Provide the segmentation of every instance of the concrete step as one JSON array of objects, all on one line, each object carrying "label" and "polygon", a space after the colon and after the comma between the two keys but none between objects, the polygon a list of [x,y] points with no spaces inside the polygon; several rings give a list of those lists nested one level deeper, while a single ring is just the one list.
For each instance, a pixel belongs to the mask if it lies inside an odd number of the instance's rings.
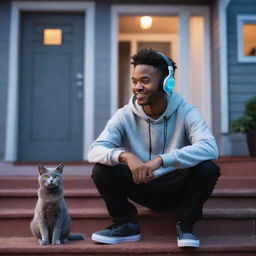
[{"label": "concrete step", "polygon": [[[39,186],[38,181],[36,176],[0,176],[0,179],[1,189],[21,189],[25,188],[28,189],[37,189]],[[95,187],[92,180],[89,175],[66,176],[64,174],[63,185],[65,189],[80,188],[93,188]]]},{"label": "concrete step", "polygon": [[[18,189],[36,189],[39,187],[37,177],[29,176],[10,176],[8,177],[4,176],[0,176],[0,183],[1,185],[0,190],[5,189],[9,190]],[[241,188],[245,188],[249,189],[251,188],[255,188],[256,180],[256,165],[255,167],[255,176],[221,176],[217,184],[216,183],[216,188],[236,189]],[[81,175],[73,177],[69,176],[64,176],[63,186],[65,190],[68,189],[85,189],[96,188],[92,180],[89,175]]]},{"label": "concrete step", "polygon": [[[254,235],[256,230],[255,223],[256,209],[246,208],[248,209],[223,209],[204,209],[204,218],[196,223],[196,229],[200,235],[208,236],[211,235],[228,235],[232,236],[247,235]],[[80,208],[76,209],[70,209],[69,212],[73,221],[73,226],[72,231],[83,233],[90,236],[94,232],[102,229],[111,224],[111,221],[106,210],[101,208]],[[174,212],[168,212],[152,211],[143,207],[138,207],[139,212],[138,217],[141,227],[142,233],[150,235],[175,235],[175,216]],[[29,226],[33,216],[34,210],[25,208],[20,210],[0,209],[0,237],[17,236],[28,236],[31,234]]]},{"label": "concrete step", "polygon": [[[256,157],[242,157],[232,156],[230,157],[220,157],[216,162],[221,168],[222,176],[242,176],[240,177],[249,176],[256,176]],[[38,174],[37,167],[37,163],[2,162],[0,162],[0,176],[4,177],[17,176],[31,176],[36,177]],[[65,163],[64,171],[64,175],[73,177],[86,175],[90,176],[93,165],[86,162],[79,162],[77,163]],[[45,163],[46,166],[55,166],[59,163]]]},{"label": "concrete step", "polygon": [[[241,208],[256,207],[256,193],[255,182],[253,185],[252,183],[246,188],[233,189],[227,188],[216,188],[213,192],[211,197],[206,204],[206,208],[233,208],[237,207]],[[16,209],[24,207],[29,208],[34,208],[37,200],[37,189],[18,188],[20,189],[12,188],[14,189],[0,189],[0,205],[2,205],[6,208],[12,209]],[[86,206],[88,208],[105,207],[104,202],[95,188],[73,188],[65,189],[65,198],[67,203],[70,208],[76,208],[80,205]]]},{"label": "concrete step", "polygon": [[217,162],[221,169],[222,176],[231,176],[235,177],[236,176],[245,177],[249,177],[256,176],[256,158],[254,157],[220,157]]},{"label": "concrete step", "polygon": [[201,237],[201,247],[196,249],[190,248],[177,248],[176,236],[163,237],[161,236],[153,236],[155,237],[144,235],[141,241],[132,243],[125,243],[113,245],[109,245],[97,244],[88,239],[84,241],[73,241],[63,245],[55,246],[41,246],[37,244],[34,238],[30,237],[25,237],[21,238],[17,237],[4,238],[0,238],[0,255],[9,256],[17,255],[18,256],[22,255],[29,256],[42,256],[40,255],[49,256],[54,256],[58,255],[65,256],[77,256],[81,255],[92,256],[112,256],[110,255],[119,256],[127,255],[140,256],[144,255],[161,256],[165,255],[186,256],[191,255],[210,256],[240,256],[255,255],[256,247],[256,236],[238,236],[234,237],[224,236],[219,236]]}]

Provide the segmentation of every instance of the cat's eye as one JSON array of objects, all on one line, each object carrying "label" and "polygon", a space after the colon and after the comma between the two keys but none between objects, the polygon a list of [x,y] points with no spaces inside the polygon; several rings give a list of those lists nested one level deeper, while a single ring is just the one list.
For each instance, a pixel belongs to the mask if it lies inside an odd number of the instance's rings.
[{"label": "cat's eye", "polygon": [[48,179],[49,177],[49,175],[44,175],[43,177]]},{"label": "cat's eye", "polygon": [[61,176],[59,175],[55,175],[54,178],[59,178]]}]

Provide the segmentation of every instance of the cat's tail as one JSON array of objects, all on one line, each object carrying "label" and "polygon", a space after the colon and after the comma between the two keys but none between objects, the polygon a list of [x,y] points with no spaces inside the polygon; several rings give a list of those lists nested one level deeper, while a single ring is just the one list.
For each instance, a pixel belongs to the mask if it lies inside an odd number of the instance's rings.
[{"label": "cat's tail", "polygon": [[68,240],[85,240],[85,235],[78,233],[70,233],[68,236]]}]

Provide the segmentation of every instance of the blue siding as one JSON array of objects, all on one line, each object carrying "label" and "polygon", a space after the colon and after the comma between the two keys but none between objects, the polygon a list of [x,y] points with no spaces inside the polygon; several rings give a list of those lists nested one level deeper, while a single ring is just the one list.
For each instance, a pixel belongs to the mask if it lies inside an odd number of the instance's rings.
[{"label": "blue siding", "polygon": [[9,25],[10,17],[10,2],[8,1],[2,0],[4,1],[0,1],[0,111],[0,160],[4,159],[5,150],[6,122],[7,99],[8,72],[8,64],[9,42],[9,33],[10,23]]},{"label": "blue siding", "polygon": [[95,30],[95,92],[95,136],[97,136],[102,130],[110,117],[110,90],[111,86],[110,81],[110,26],[111,22],[110,11],[110,4],[98,3],[96,5]]},{"label": "blue siding", "polygon": [[[227,23],[228,45],[228,72],[229,94],[229,107],[230,121],[231,121],[243,115],[245,102],[251,98],[252,96],[256,95],[256,63],[238,63],[237,54],[237,42],[238,44],[237,35],[237,15],[242,14],[256,14],[256,0],[232,0],[227,10]],[[240,155],[247,154],[247,149],[245,140],[245,136],[240,134],[234,134],[229,138],[231,138],[232,148],[232,154],[236,155]]]}]

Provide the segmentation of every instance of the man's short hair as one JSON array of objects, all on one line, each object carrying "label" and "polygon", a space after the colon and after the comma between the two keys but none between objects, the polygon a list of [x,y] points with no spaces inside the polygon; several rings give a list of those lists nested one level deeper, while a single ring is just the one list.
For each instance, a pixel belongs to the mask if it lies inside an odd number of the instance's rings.
[{"label": "man's short hair", "polygon": [[[136,53],[136,54],[131,57],[132,61],[131,64],[135,67],[140,64],[150,65],[152,66],[162,73],[162,77],[166,77],[167,76],[169,72],[168,69],[168,65],[161,55],[154,50],[150,48],[148,49],[142,49]],[[169,58],[172,63],[174,74],[175,72],[175,70],[177,67],[175,63],[172,59]]]}]

